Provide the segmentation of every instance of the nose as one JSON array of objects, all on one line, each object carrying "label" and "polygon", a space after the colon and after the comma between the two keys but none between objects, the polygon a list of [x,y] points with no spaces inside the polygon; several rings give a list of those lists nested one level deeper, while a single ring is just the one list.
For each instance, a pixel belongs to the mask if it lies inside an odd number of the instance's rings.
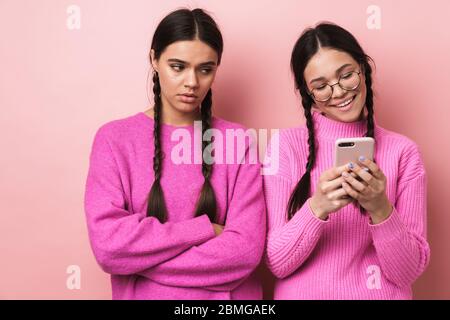
[{"label": "nose", "polygon": [[346,90],[342,89],[339,85],[340,84],[336,84],[333,88],[332,98],[339,98],[345,95],[346,94]]},{"label": "nose", "polygon": [[184,86],[187,88],[189,88],[193,89],[197,88],[199,84],[196,72],[195,70],[190,70],[192,71],[187,72]]}]

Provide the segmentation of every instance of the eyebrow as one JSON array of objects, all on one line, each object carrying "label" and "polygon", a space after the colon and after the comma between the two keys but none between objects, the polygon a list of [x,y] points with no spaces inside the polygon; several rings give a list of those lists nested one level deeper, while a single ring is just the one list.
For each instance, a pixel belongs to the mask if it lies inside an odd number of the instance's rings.
[{"label": "eyebrow", "polygon": [[[343,69],[349,66],[351,66],[353,65],[348,63],[346,64],[345,64],[340,67],[336,70],[336,74],[340,73]],[[310,84],[317,81],[326,80],[326,78],[324,77],[318,77],[320,78],[316,78],[310,81]]]},{"label": "eyebrow", "polygon": [[[166,61],[170,62],[174,62],[182,64],[189,65],[189,63],[185,61],[178,59],[175,58],[171,58]],[[214,61],[209,61],[199,64],[199,66],[215,66],[217,63]]]}]

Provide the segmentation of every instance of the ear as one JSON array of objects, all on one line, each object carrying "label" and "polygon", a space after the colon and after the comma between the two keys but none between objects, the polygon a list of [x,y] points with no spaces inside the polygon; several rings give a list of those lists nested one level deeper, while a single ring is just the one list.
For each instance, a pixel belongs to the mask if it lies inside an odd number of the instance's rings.
[{"label": "ear", "polygon": [[158,62],[155,58],[155,53],[154,49],[151,49],[150,54],[150,59],[152,67],[154,71],[158,72]]}]

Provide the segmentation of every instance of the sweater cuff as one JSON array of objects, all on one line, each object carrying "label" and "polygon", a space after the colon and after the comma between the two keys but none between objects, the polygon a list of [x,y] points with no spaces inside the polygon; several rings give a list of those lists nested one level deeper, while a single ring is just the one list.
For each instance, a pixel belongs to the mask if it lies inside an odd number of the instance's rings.
[{"label": "sweater cuff", "polygon": [[210,239],[215,237],[215,233],[214,228],[209,218],[206,214],[202,215],[194,218],[187,221],[184,221],[187,232],[191,233],[194,244],[200,244]]},{"label": "sweater cuff", "polygon": [[406,228],[398,213],[394,207],[390,215],[387,219],[382,222],[378,224],[371,224],[369,221],[369,228],[372,234],[372,237],[375,242],[385,242],[400,238],[402,234],[406,231]]},{"label": "sweater cuff", "polygon": [[311,208],[309,203],[310,199],[308,199],[300,209],[296,213],[292,219],[294,224],[299,227],[299,230],[303,230],[307,234],[313,237],[319,236],[322,232],[323,228],[330,220],[322,220],[315,216]]}]

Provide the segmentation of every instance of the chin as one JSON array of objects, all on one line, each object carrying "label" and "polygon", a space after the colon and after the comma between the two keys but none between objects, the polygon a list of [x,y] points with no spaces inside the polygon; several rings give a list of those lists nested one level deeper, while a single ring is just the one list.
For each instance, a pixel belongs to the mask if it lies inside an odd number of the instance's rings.
[{"label": "chin", "polygon": [[359,112],[355,110],[350,110],[352,111],[344,113],[334,110],[328,110],[328,112],[325,112],[326,116],[333,119],[337,121],[349,123],[359,121],[361,115],[362,109],[359,109]]},{"label": "chin", "polygon": [[179,112],[189,114],[197,111],[199,106],[195,104],[182,103],[178,102],[175,106],[175,109]]}]

